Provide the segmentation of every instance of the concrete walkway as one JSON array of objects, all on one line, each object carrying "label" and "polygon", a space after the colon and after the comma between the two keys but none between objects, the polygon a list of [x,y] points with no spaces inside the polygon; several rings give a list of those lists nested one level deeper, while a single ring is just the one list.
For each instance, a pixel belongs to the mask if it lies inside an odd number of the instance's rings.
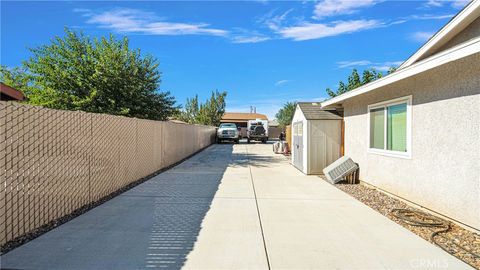
[{"label": "concrete walkway", "polygon": [[2,256],[1,267],[8,269],[172,269],[319,269],[470,269],[467,265],[417,236],[315,176],[305,176],[291,166],[285,158],[271,153],[271,145],[225,145],[212,146],[174,168],[134,188],[77,218]]}]

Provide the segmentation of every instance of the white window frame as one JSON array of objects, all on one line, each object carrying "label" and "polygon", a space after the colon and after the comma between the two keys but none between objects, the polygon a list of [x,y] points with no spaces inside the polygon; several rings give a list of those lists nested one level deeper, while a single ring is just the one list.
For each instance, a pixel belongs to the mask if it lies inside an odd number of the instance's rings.
[{"label": "white window frame", "polygon": [[[368,153],[400,158],[411,159],[412,155],[412,146],[411,142],[412,126],[412,97],[411,95],[390,100],[368,105],[368,114],[367,137]],[[387,114],[387,107],[406,103],[407,107],[406,111],[407,123],[406,131],[407,131],[406,137],[407,141],[406,143],[407,151],[405,152],[391,150],[387,150],[387,123],[388,119]],[[372,109],[384,108],[384,149],[371,148],[370,141],[370,132],[371,128],[370,123],[371,116],[370,113]]]}]

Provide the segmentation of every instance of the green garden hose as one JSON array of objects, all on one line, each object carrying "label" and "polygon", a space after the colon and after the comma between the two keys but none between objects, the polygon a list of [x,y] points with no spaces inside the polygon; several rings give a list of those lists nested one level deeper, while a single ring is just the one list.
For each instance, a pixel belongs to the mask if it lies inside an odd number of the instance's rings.
[{"label": "green garden hose", "polygon": [[[397,208],[391,210],[392,215],[407,224],[414,226],[423,227],[438,228],[438,230],[433,231],[430,236],[430,240],[435,244],[447,252],[451,254],[453,253],[436,241],[436,236],[441,236],[442,238],[455,245],[469,254],[472,255],[473,258],[480,259],[480,255],[472,252],[464,247],[456,243],[450,238],[445,237],[440,235],[440,234],[448,232],[451,228],[451,223],[443,219],[421,211],[408,209],[401,209]],[[464,262],[475,268],[477,267],[462,259],[460,259]]]}]

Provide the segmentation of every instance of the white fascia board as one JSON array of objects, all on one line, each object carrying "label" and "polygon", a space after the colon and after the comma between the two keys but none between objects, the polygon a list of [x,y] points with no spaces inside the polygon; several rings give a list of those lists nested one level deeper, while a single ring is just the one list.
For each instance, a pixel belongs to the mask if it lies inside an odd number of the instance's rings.
[{"label": "white fascia board", "polygon": [[396,71],[388,76],[379,79],[370,83],[328,100],[321,102],[321,106],[324,107],[336,104],[348,99],[371,91],[393,83],[415,75],[451,62],[480,52],[480,36],[467,42],[461,44],[430,57],[412,65]]},{"label": "white fascia board", "polygon": [[411,65],[427,54],[431,51],[437,49],[442,46],[466,27],[477,18],[480,16],[480,0],[474,0],[469,4],[461,11],[448,23],[433,36],[418,50],[402,64],[400,65],[399,69],[401,69]]}]

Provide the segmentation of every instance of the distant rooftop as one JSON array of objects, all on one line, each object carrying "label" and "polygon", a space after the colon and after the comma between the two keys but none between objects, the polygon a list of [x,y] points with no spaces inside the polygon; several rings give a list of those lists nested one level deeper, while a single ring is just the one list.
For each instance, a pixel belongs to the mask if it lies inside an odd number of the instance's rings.
[{"label": "distant rooftop", "polygon": [[20,91],[9,86],[1,82],[0,83],[0,100],[18,100],[20,101],[25,99],[25,98],[24,94]]},{"label": "distant rooftop", "polygon": [[269,126],[271,127],[275,127],[279,126],[279,124],[277,120],[275,118],[274,120],[270,120],[269,122]]},{"label": "distant rooftop", "polygon": [[249,120],[254,120],[259,119],[264,120],[268,120],[267,116],[263,114],[255,113],[247,113],[229,112],[225,112],[225,113],[222,118],[221,122],[246,122]]}]

